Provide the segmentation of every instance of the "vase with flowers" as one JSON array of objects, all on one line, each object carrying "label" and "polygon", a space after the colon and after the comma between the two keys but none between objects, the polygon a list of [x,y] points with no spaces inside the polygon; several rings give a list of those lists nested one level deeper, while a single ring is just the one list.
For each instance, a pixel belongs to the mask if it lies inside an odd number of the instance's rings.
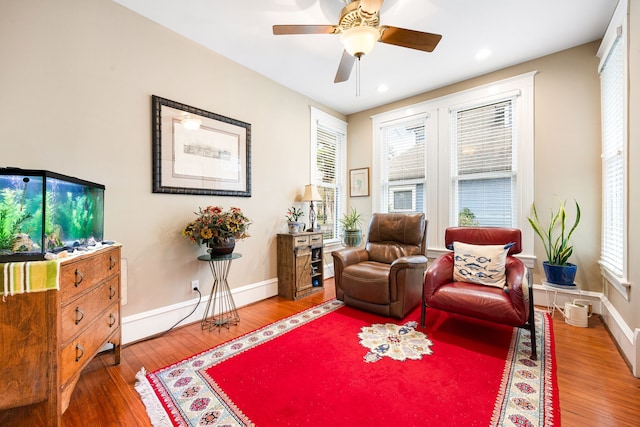
[{"label": "vase with flowers", "polygon": [[288,228],[289,233],[293,234],[298,233],[302,230],[304,230],[305,224],[298,222],[299,218],[303,215],[303,211],[301,209],[294,207],[290,207],[285,216],[287,220]]},{"label": "vase with flowers", "polygon": [[235,241],[249,237],[248,228],[252,221],[244,215],[240,208],[232,207],[225,212],[221,206],[208,206],[205,208],[199,208],[196,220],[188,223],[182,231],[183,236],[187,237],[192,243],[199,244],[206,244],[208,252],[212,255],[223,255],[232,253],[235,247]]}]

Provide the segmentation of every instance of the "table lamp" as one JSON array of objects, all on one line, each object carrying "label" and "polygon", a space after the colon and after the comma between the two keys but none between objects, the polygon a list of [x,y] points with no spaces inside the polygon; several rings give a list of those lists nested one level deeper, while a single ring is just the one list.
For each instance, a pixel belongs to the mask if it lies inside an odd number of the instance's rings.
[{"label": "table lamp", "polygon": [[318,231],[318,228],[316,226],[316,214],[314,208],[313,201],[321,201],[322,199],[315,185],[310,184],[305,186],[305,190],[303,196],[301,200],[304,202],[308,201],[310,204],[308,218],[309,216],[309,228],[305,231]]}]

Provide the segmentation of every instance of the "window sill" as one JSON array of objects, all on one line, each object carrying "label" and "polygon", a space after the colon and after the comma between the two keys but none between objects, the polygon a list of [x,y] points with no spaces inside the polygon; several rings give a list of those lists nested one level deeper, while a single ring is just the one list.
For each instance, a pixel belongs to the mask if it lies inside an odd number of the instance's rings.
[{"label": "window sill", "polygon": [[614,274],[603,265],[599,262],[602,277],[617,291],[629,302],[630,295],[629,291],[631,284],[625,277],[620,277]]}]

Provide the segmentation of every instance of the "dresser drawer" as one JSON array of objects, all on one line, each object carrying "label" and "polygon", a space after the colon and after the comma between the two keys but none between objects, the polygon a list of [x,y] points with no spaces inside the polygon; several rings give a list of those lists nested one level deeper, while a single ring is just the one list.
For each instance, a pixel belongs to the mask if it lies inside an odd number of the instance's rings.
[{"label": "dresser drawer", "polygon": [[60,353],[60,377],[61,385],[65,383],[88,363],[105,343],[108,338],[119,328],[119,302],[114,302],[110,308],[91,323],[87,330],[67,345],[63,347]]},{"label": "dresser drawer", "polygon": [[77,260],[73,260],[67,263],[62,263],[60,273],[60,284],[61,300],[63,304],[78,294],[88,289],[112,275],[119,274],[120,264],[120,247],[116,247],[105,250],[101,250],[87,257],[83,257]]},{"label": "dresser drawer", "polygon": [[294,239],[294,247],[298,248],[299,247],[304,247],[309,246],[309,236],[305,235],[303,236],[295,236]]},{"label": "dresser drawer", "polygon": [[101,284],[94,288],[89,292],[74,300],[69,304],[62,307],[61,314],[61,340],[63,343],[87,327],[90,322],[110,305],[115,301],[119,301],[119,276],[116,276]]},{"label": "dresser drawer", "polygon": [[310,238],[310,245],[314,247],[318,247],[322,246],[323,242],[323,238],[322,234],[316,234],[309,236]]}]

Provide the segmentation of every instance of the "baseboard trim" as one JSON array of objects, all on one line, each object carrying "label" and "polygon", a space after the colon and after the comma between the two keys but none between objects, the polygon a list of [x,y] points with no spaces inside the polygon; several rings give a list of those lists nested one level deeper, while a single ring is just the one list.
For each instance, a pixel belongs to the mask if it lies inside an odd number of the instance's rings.
[{"label": "baseboard trim", "polygon": [[603,307],[602,318],[617,346],[630,367],[632,373],[635,377],[640,378],[640,346],[639,342],[640,334],[640,329],[631,330],[619,313],[604,294],[601,297]]},{"label": "baseboard trim", "polygon": [[[122,344],[126,345],[165,331],[187,316],[180,324],[183,325],[200,321],[203,316],[208,295],[203,295],[200,305],[197,298],[128,316],[122,318]],[[232,289],[231,292],[237,308],[274,296],[278,294],[276,278]],[[188,314],[196,308],[192,315]]]},{"label": "baseboard trim", "polygon": [[[591,302],[594,314],[599,314],[622,355],[634,376],[640,378],[640,329],[631,330],[617,310],[603,293],[587,291],[581,291],[579,295],[574,291],[565,291],[561,289],[557,291],[556,302],[556,306],[560,307],[564,307],[565,302],[571,302],[576,299],[587,300]],[[552,292],[540,285],[534,285],[534,301],[536,305],[551,307],[553,302],[553,297]]]}]

